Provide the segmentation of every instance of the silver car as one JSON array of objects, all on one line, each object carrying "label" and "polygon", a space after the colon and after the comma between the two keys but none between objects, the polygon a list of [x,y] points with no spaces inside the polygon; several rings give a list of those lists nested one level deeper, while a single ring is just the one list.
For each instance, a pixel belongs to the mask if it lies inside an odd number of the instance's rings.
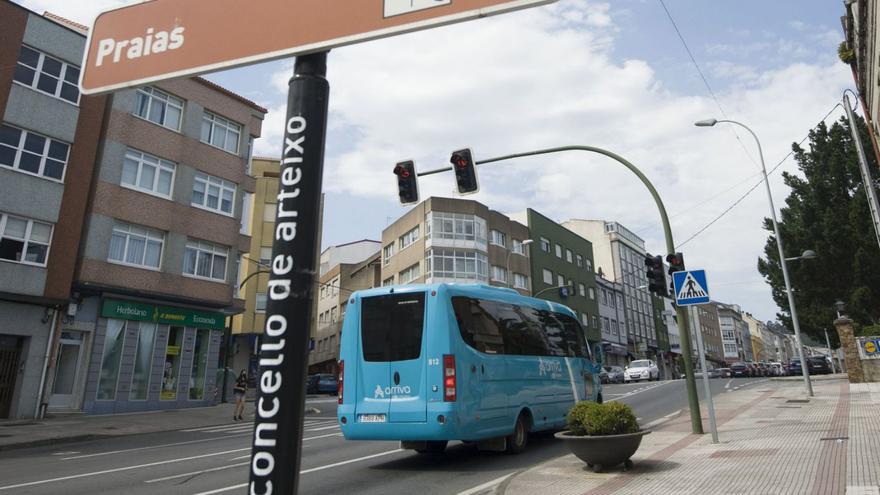
[{"label": "silver car", "polygon": [[624,370],[624,381],[627,382],[646,380],[646,381],[659,380],[659,369],[655,363],[651,360],[645,359],[632,361]]}]

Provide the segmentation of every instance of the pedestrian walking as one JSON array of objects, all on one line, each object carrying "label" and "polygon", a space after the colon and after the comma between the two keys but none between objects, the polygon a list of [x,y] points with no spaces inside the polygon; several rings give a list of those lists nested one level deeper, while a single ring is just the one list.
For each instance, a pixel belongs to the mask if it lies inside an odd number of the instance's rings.
[{"label": "pedestrian walking", "polygon": [[243,420],[242,414],[243,414],[248,383],[248,378],[245,370],[243,369],[236,380],[233,391],[233,394],[235,399],[234,420]]}]

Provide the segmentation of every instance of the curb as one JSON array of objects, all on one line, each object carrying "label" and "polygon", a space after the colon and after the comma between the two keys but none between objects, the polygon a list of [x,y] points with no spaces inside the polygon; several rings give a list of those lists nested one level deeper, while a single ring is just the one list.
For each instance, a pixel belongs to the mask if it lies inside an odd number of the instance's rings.
[{"label": "curb", "polygon": [[684,409],[680,409],[672,413],[662,417],[654,420],[642,426],[643,429],[654,429],[658,427],[679,417],[683,413]]},{"label": "curb", "polygon": [[4,445],[0,445],[0,452],[9,451],[18,449],[60,444],[70,443],[103,439],[108,439],[117,436],[124,436],[122,435],[85,434],[72,436],[56,438],[49,438],[37,440],[33,440]]}]

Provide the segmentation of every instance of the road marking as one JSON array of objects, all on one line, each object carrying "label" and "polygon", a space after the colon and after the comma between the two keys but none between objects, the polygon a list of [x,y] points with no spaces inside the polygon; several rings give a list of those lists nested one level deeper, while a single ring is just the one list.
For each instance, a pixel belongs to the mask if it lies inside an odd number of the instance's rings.
[{"label": "road marking", "polygon": [[315,428],[309,428],[304,431],[319,431],[331,429],[337,429],[341,428],[337,425],[329,425],[331,426],[326,426]]},{"label": "road marking", "polygon": [[[239,463],[230,465],[218,467],[185,473],[161,478],[153,479],[145,481],[145,483],[154,483],[184,477],[192,476],[210,472],[220,471],[226,469],[248,465],[250,461]],[[250,457],[249,455],[245,457]]]},{"label": "road marking", "polygon": [[637,389],[622,395],[622,396],[612,399],[610,399],[606,402],[611,402],[616,401],[645,392],[651,390],[655,389],[674,382],[675,381],[665,381],[655,385],[641,389]]},{"label": "road marking", "polygon": [[182,458],[172,459],[150,463],[98,471],[36,481],[23,483],[12,485],[0,486],[0,491],[55,482],[81,478],[137,469],[173,463],[190,460],[222,455],[251,449],[251,447],[199,455]]},{"label": "road marking", "polygon": [[238,437],[247,436],[250,434],[241,434],[237,435],[232,435],[188,441],[165,444],[128,449],[81,455],[63,458],[60,460],[69,460],[93,457],[108,455],[152,449],[177,446],[219,440],[223,440]]},{"label": "road marking", "polygon": [[733,379],[730,379],[725,385],[724,389],[729,389],[733,381]]},{"label": "road marking", "polygon": [[57,452],[50,455],[57,456],[63,456],[68,455],[77,454],[80,452],[78,451],[68,451],[64,452]]},{"label": "road marking", "polygon": [[516,473],[510,473],[491,481],[485,483],[467,490],[460,492],[456,495],[474,495],[482,491],[498,485],[515,474]]},{"label": "road marking", "polygon": [[[318,467],[300,471],[300,474],[306,474],[336,467],[365,460],[371,459],[388,455],[403,452],[405,449],[396,449],[389,451],[383,452],[371,455]],[[236,485],[204,492],[200,492],[195,495],[211,495],[239,489],[249,486],[246,483]]]},{"label": "road marking", "polygon": [[681,414],[683,410],[679,410],[652,421],[642,426],[642,429],[650,429],[655,427]]}]

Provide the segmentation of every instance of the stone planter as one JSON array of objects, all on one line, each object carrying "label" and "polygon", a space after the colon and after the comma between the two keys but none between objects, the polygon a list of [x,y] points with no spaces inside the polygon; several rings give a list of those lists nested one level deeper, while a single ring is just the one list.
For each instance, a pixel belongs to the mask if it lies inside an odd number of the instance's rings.
[{"label": "stone planter", "polygon": [[651,433],[651,430],[642,430],[636,433],[615,435],[593,436],[581,436],[571,435],[569,431],[558,432],[554,436],[564,442],[572,452],[576,456],[583,461],[596,472],[600,472],[602,469],[624,463],[624,469],[632,468],[631,456],[637,451],[644,435]]}]

